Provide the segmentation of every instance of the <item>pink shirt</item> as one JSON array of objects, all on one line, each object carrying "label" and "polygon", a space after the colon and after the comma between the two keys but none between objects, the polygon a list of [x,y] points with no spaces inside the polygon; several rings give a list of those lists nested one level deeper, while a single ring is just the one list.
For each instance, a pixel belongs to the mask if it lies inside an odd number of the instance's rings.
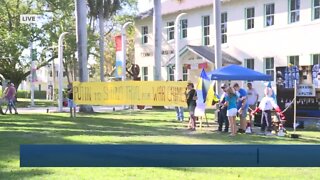
[{"label": "pink shirt", "polygon": [[14,100],[15,97],[14,97],[16,93],[15,87],[11,86],[9,88],[8,86],[7,92],[5,98],[8,100]]}]

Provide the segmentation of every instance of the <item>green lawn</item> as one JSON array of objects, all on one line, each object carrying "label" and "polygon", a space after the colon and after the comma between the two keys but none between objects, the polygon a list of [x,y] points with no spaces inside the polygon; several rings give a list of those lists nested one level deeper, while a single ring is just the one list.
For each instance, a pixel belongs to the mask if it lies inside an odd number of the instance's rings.
[{"label": "green lawn", "polygon": [[[181,123],[174,121],[175,117],[175,111],[148,110],[140,111],[121,111],[86,115],[80,114],[77,119],[70,119],[67,114],[46,114],[32,115],[32,114],[0,116],[0,179],[179,179],[281,179],[318,179],[320,176],[320,168],[19,168],[19,144],[80,144],[148,144],[157,143],[162,144],[166,143],[181,144],[266,144],[316,144],[320,143],[320,132],[310,131],[299,132],[303,136],[299,139],[294,139],[283,137],[270,137],[254,135],[239,135],[235,137],[229,137],[225,134],[220,134],[212,131],[212,127],[192,132],[185,130],[186,123]],[[208,117],[212,119],[212,115]]]}]

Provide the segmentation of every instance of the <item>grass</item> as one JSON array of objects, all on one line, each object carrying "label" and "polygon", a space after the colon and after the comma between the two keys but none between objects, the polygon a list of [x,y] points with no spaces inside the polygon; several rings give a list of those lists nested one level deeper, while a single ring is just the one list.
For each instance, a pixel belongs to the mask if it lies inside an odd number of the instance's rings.
[{"label": "grass", "polygon": [[[92,114],[88,115],[80,114],[77,119],[73,119],[69,118],[67,113],[63,114],[39,114],[35,115],[31,114],[0,116],[0,179],[179,179],[280,179],[318,179],[320,176],[320,168],[19,168],[19,144],[150,144],[157,143],[162,144],[166,143],[179,144],[320,144],[320,132],[312,131],[301,131],[302,137],[298,139],[293,139],[281,137],[272,137],[252,135],[241,135],[234,137],[229,137],[225,134],[220,134],[212,131],[213,127],[206,128],[192,133],[185,130],[185,123],[181,123],[174,121],[175,117],[175,111],[147,110],[143,111],[122,111]],[[214,118],[210,114],[209,119]]]}]

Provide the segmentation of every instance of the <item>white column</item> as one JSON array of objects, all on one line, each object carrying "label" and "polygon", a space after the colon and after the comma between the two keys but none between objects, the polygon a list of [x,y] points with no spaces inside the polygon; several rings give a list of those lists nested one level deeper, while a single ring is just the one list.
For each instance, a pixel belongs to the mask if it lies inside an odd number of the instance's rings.
[{"label": "white column", "polygon": [[161,8],[161,0],[153,0],[154,9],[153,16],[153,26],[154,44],[154,61],[155,69],[154,76],[154,80],[161,80],[161,63],[162,57],[161,59],[162,43],[162,38],[161,34],[162,30],[161,23],[162,25]]},{"label": "white column", "polygon": [[127,22],[122,26],[121,31],[121,36],[122,34],[121,40],[123,57],[121,58],[123,58],[122,71],[122,81],[125,81],[126,79],[126,27],[133,22]]},{"label": "white column", "polygon": [[58,51],[59,67],[58,80],[59,78],[58,91],[58,111],[61,112],[62,112],[62,108],[63,108],[62,104],[63,100],[63,95],[62,91],[63,87],[63,39],[66,34],[68,34],[68,32],[64,32],[59,36],[58,45]]},{"label": "white column", "polygon": [[31,39],[30,44],[30,49],[31,65],[31,98],[30,96],[31,100],[31,106],[34,106],[34,87],[35,89],[34,84],[34,75],[35,63],[33,57],[33,43]]},{"label": "white column", "polygon": [[174,34],[175,42],[175,81],[182,79],[182,64],[179,60],[179,44],[180,38],[179,34],[180,30],[180,20],[183,15],[186,15],[186,13],[182,13],[178,15],[175,20],[175,25],[174,29],[175,35]]}]

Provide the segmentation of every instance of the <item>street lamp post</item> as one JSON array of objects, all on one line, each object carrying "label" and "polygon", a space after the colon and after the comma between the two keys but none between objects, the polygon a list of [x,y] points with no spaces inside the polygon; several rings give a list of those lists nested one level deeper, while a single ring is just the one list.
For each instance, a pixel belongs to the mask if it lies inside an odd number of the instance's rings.
[{"label": "street lamp post", "polygon": [[182,79],[182,65],[180,61],[179,63],[179,34],[180,30],[179,26],[180,22],[180,18],[185,15],[186,15],[186,13],[182,13],[178,15],[175,20],[175,31],[174,29],[175,35],[174,34],[175,40],[175,80],[177,81],[181,79]]},{"label": "street lamp post", "polygon": [[122,26],[121,30],[121,34],[122,36],[121,40],[122,50],[123,55],[122,59],[123,57],[122,70],[122,81],[125,81],[126,79],[126,29],[129,24],[132,24],[132,22],[127,22]]},{"label": "street lamp post", "polygon": [[[214,11],[213,13],[215,21],[215,44],[214,49],[215,53],[215,69],[217,69],[221,67],[222,65],[222,60],[221,43],[221,0],[214,0],[213,6]],[[220,94],[221,90],[220,91],[220,86],[221,82],[219,81],[217,81],[216,92]]]},{"label": "street lamp post", "polygon": [[58,104],[58,111],[61,112],[62,112],[63,104],[63,96],[62,92],[63,86],[63,39],[66,34],[68,34],[68,32],[64,32],[59,36],[58,45],[58,53],[59,65],[59,72],[58,77],[59,81],[59,85],[58,92],[59,90],[58,97],[59,97]]}]

